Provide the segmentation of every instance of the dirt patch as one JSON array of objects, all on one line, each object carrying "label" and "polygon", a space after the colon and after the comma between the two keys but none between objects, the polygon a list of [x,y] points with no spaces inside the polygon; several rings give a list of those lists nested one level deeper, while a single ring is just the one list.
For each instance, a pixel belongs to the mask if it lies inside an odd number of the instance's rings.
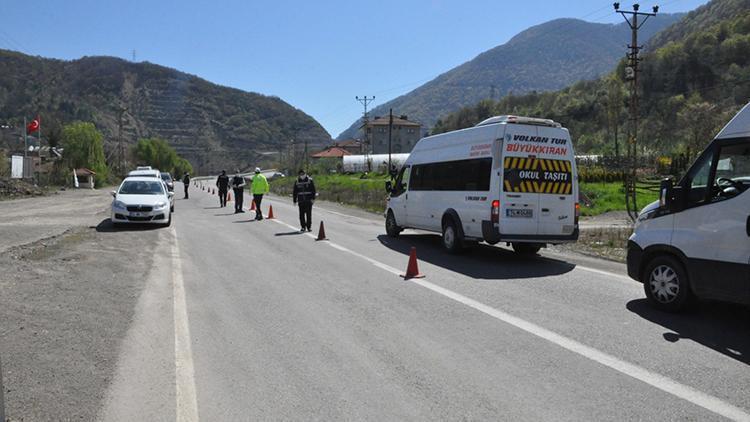
[{"label": "dirt patch", "polygon": [[49,193],[48,189],[39,187],[26,181],[18,179],[0,179],[0,200],[16,199],[25,197],[42,196]]},{"label": "dirt patch", "polygon": [[11,421],[34,420],[95,420],[115,370],[120,346],[133,317],[135,306],[153,262],[152,254],[159,242],[159,232],[155,230],[121,231],[110,230],[110,221],[106,220],[94,228],[74,227],[59,235],[7,250],[0,258],[0,347],[4,376],[6,415]]}]

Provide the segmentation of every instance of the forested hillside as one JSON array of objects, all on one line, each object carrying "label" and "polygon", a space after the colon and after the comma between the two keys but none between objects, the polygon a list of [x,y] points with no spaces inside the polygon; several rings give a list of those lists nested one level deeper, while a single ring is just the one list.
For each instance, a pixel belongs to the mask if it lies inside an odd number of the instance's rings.
[{"label": "forested hillside", "polygon": [[[690,157],[703,147],[728,119],[743,105],[750,100],[750,0],[716,0],[694,11],[653,41],[660,46],[643,57],[641,80],[641,124],[639,144],[648,152],[668,154],[683,153]],[[484,101],[443,117],[436,126],[435,133],[471,126],[491,115],[512,114],[537,116],[555,119],[570,129],[578,152],[614,154],[615,142],[623,145],[626,133],[628,90],[623,77],[625,64],[622,60],[612,73],[595,81],[581,82],[556,92],[536,93],[509,96],[497,102]]]},{"label": "forested hillside", "polygon": [[[630,31],[626,24],[607,24],[593,23],[575,19],[557,19],[528,29],[518,34],[506,43],[485,52],[408,93],[372,109],[372,115],[386,115],[391,106],[398,115],[408,115],[411,119],[421,122],[425,128],[431,128],[439,117],[484,99],[498,99],[512,93],[522,94],[534,91],[547,91],[560,89],[581,80],[594,79],[609,72],[624,54],[625,43],[629,38]],[[652,19],[642,28],[641,39],[646,41],[655,33],[677,21],[681,15],[663,14]],[[339,139],[355,136],[360,125],[359,120],[340,135]]]},{"label": "forested hillside", "polygon": [[156,137],[165,139],[199,171],[214,171],[223,167],[252,165],[261,152],[277,151],[293,139],[318,144],[326,143],[331,137],[314,119],[280,99],[217,85],[192,75],[149,63],[134,63],[111,57],[85,57],[79,60],[65,61],[34,57],[0,49],[0,122],[20,126],[22,117],[42,116],[43,135],[54,137],[62,123],[78,120],[93,122],[105,136],[105,149],[111,154],[117,134],[120,109],[125,108],[123,115],[124,141],[133,146],[138,139]]}]

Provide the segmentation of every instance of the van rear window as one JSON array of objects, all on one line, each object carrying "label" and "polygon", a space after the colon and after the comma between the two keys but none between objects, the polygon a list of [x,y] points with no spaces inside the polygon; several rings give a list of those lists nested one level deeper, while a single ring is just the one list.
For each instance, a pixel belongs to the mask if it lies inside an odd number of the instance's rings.
[{"label": "van rear window", "polygon": [[572,192],[572,166],[570,161],[564,160],[543,159],[522,157],[505,157],[504,162],[504,176],[503,183],[505,192],[542,193],[570,195]]},{"label": "van rear window", "polygon": [[413,165],[409,189],[416,191],[490,191],[490,183],[492,158],[484,158]]}]

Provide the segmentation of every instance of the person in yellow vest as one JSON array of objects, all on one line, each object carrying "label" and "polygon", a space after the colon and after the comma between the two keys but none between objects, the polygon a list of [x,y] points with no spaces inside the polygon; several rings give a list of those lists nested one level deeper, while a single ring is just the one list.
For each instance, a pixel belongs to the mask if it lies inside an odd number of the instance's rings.
[{"label": "person in yellow vest", "polygon": [[255,220],[262,220],[263,218],[261,208],[261,204],[263,197],[263,195],[268,193],[270,189],[268,182],[265,176],[261,172],[260,168],[255,168],[255,174],[252,178],[251,183],[251,191],[253,195],[253,200],[255,203],[256,209],[256,213]]}]

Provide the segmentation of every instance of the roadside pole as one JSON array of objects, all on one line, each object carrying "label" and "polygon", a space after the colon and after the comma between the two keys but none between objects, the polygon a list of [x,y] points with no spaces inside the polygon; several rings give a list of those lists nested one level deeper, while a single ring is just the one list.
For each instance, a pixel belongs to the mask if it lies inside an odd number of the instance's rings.
[{"label": "roadside pole", "polygon": [[3,381],[2,376],[3,378],[1,358],[0,360],[0,422],[5,422],[6,420],[4,410],[4,390]]},{"label": "roadside pole", "polygon": [[393,116],[393,112],[391,107],[389,110],[389,117],[388,140],[388,170],[387,170],[391,180],[393,180],[392,164],[391,160],[392,150],[392,138]]}]

